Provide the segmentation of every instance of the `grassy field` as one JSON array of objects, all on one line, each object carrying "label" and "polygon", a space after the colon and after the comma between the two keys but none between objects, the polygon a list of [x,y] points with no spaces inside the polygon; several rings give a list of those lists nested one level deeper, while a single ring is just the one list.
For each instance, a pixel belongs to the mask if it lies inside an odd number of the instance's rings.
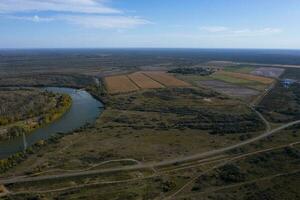
[{"label": "grassy field", "polygon": [[224,71],[230,72],[243,73],[249,74],[250,73],[256,69],[255,67],[247,66],[227,66],[229,67],[224,67]]},{"label": "grassy field", "polygon": [[[139,54],[110,52],[106,53],[97,52],[89,54],[69,54],[50,57],[46,56],[42,62],[39,56],[29,59],[23,57],[13,62],[9,60],[2,63],[0,86],[40,85],[65,86],[85,88],[105,104],[105,110],[95,123],[60,137],[52,138],[48,141],[40,141],[37,148],[30,148],[21,160],[12,160],[8,171],[2,168],[4,160],[0,160],[0,179],[15,176],[29,176],[54,175],[78,171],[112,168],[168,160],[214,150],[236,144],[265,132],[265,127],[260,118],[246,104],[252,99],[247,94],[263,92],[270,84],[269,80],[247,75],[253,68],[245,66],[230,67],[232,63],[223,63],[214,69],[223,69],[225,71],[206,76],[194,75],[167,74],[159,71],[198,65],[203,61],[197,56],[174,54]],[[218,155],[202,159],[152,168],[42,181],[29,183],[9,184],[0,187],[0,199],[11,200],[55,200],[59,199],[160,200],[172,199],[185,200],[258,200],[265,199],[269,200],[300,199],[299,185],[300,153],[300,134],[298,125],[281,131],[264,139]],[[271,123],[272,127],[277,127],[289,121],[299,119],[299,83],[285,89],[278,83],[257,108]],[[28,101],[22,97],[1,99],[4,95],[0,94],[0,108],[10,102],[18,103],[9,109],[22,108],[12,116],[25,113],[24,120],[33,109],[34,116],[39,116],[41,110],[55,106],[55,99],[27,95]],[[113,81],[117,90],[127,90],[126,82],[130,81],[130,87],[136,88],[128,93],[118,92],[113,95],[106,93],[102,77],[113,76],[118,74],[127,74],[125,84],[118,82],[124,79]],[[288,68],[282,78],[299,79],[300,70]],[[139,70],[158,70],[145,76],[140,73],[131,74]],[[7,189],[10,193],[5,197],[1,196]]]},{"label": "grassy field", "polygon": [[[202,89],[180,88],[166,88],[164,89],[144,91],[135,93],[110,96],[105,99],[106,109],[100,119],[98,119],[94,127],[79,132],[65,137],[54,144],[47,146],[35,154],[31,155],[28,159],[6,174],[6,176],[12,173],[20,174],[31,173],[53,169],[73,169],[86,168],[104,161],[115,159],[130,158],[140,161],[157,161],[196,153],[222,147],[240,141],[241,134],[250,137],[264,130],[264,126],[260,119],[248,108],[239,101],[230,99],[211,91]],[[231,107],[236,107],[233,112]]]},{"label": "grassy field", "polygon": [[238,73],[226,72],[222,71],[224,72],[219,72],[215,73],[212,75],[210,77],[216,80],[224,81],[225,82],[234,84],[254,89],[261,91],[265,90],[272,82],[271,79],[265,79],[264,77],[260,77],[258,78],[264,80],[265,81],[257,81],[258,79],[256,76],[254,77],[251,75]]},{"label": "grassy field", "polygon": [[[149,170],[143,170],[128,172],[118,172],[78,178],[67,178],[62,180],[42,181],[33,183],[19,184],[14,184],[7,186],[8,190],[16,192],[26,192],[6,198],[15,200],[22,199],[29,199],[34,197],[38,199],[81,199],[85,198],[102,199],[164,199],[172,195],[172,199],[184,200],[202,199],[206,200],[233,199],[239,200],[250,199],[261,199],[262,196],[272,200],[291,199],[298,199],[299,195],[298,187],[299,183],[299,165],[300,145],[288,146],[290,142],[300,141],[300,135],[295,133],[295,129],[289,129],[274,135],[255,144],[248,145],[244,147],[228,153],[216,158],[216,162],[210,162],[202,164],[191,163],[191,165],[186,164],[187,169],[174,166],[168,169],[156,169],[161,170],[159,174]],[[50,191],[40,194],[33,191]],[[229,162],[225,159],[236,159]],[[112,183],[104,183],[112,181]]]},{"label": "grassy field", "polygon": [[257,97],[267,86],[268,85],[261,84],[256,82],[250,81],[224,76],[214,74],[210,76],[187,75],[177,75],[175,76],[189,83],[195,87],[206,88],[210,89],[223,94],[227,95],[232,98],[238,98],[244,101],[249,103]]},{"label": "grassy field", "polygon": [[[139,91],[132,93],[101,97],[106,105],[106,110],[93,126],[79,130],[54,142],[46,144],[39,151],[28,156],[26,160],[0,176],[3,177],[28,174],[54,174],[61,173],[65,170],[104,169],[112,167],[133,165],[137,162],[149,162],[175,158],[216,149],[236,143],[252,137],[264,129],[263,124],[258,128],[257,116],[239,100],[229,98],[207,89],[201,88],[162,88],[153,90]],[[289,143],[300,141],[298,128],[294,127],[257,142],[212,158],[211,162],[193,162],[154,169],[110,173],[91,176],[68,178],[60,180],[44,181],[22,184],[12,184],[5,187],[10,191],[21,193],[6,198],[9,199],[114,199],[161,199],[176,194],[172,199],[188,200],[199,199],[209,200],[232,199],[242,200],[247,199],[259,199],[263,196],[272,200],[281,200],[282,198],[297,199],[299,194],[298,190],[299,178],[299,145],[289,147]],[[231,159],[238,158],[227,163],[225,159]],[[122,161],[122,159],[129,159],[137,161]],[[40,194],[36,191],[47,191]],[[111,160],[117,162],[105,163]],[[201,77],[204,81],[208,77]]]},{"label": "grassy field", "polygon": [[[261,199],[262,197],[269,199],[298,199],[299,197],[298,187],[300,174],[298,160],[300,155],[298,148],[291,148],[292,150],[285,148],[282,149],[273,151],[247,157],[247,158],[222,166],[212,172],[198,178],[193,185],[188,196],[191,198],[185,198],[186,199],[190,199],[200,197],[203,199],[219,199],[220,197],[224,197],[228,199]],[[294,155],[291,154],[290,151],[299,152]],[[177,198],[180,199],[185,199],[183,198]]]},{"label": "grassy field", "polygon": [[227,162],[202,176],[200,176],[188,187],[179,195],[178,199],[191,199],[195,198],[208,199],[218,199],[222,197],[233,199],[259,199],[263,196],[268,199],[276,200],[287,199],[298,199],[300,195],[298,190],[299,180],[300,136],[298,127],[294,127],[257,142],[227,153],[232,158],[237,158],[226,164]]},{"label": "grassy field", "polygon": [[140,87],[138,88],[145,89],[152,89],[163,88],[164,86],[158,82],[152,79],[141,72],[137,72],[129,75],[128,76],[134,83]]},{"label": "grassy field", "polygon": [[238,79],[250,81],[254,81],[263,84],[271,84],[275,81],[273,79],[259,76],[257,76],[249,74],[238,73],[232,72],[219,71],[215,73],[217,74],[215,75],[222,75],[220,76],[230,77]]}]

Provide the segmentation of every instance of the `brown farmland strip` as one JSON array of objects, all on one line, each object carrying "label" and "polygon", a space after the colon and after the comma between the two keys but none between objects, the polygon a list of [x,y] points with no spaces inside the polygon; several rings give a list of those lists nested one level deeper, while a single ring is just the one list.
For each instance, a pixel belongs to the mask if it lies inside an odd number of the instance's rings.
[{"label": "brown farmland strip", "polygon": [[140,89],[126,76],[124,75],[120,75],[122,76],[118,76],[106,77],[105,80],[106,86],[108,91],[110,94],[123,93],[135,91]]},{"label": "brown farmland strip", "polygon": [[231,72],[220,71],[216,73],[218,73],[235,78],[245,79],[247,80],[259,82],[263,84],[272,84],[274,80],[273,79],[259,76],[255,76],[255,75],[239,73]]},{"label": "brown farmland strip", "polygon": [[187,83],[174,77],[174,76],[168,74],[164,72],[142,72],[154,80],[168,87],[186,87],[191,85]]},{"label": "brown farmland strip", "polygon": [[163,88],[164,86],[159,83],[160,82],[155,81],[147,76],[140,72],[136,72],[127,76],[137,85],[142,89],[150,89]]}]

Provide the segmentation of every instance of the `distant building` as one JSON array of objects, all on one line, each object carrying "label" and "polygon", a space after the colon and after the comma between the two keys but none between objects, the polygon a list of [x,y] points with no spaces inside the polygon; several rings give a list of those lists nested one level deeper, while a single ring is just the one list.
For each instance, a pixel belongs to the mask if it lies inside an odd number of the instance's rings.
[{"label": "distant building", "polygon": [[281,81],[283,85],[285,88],[289,88],[290,86],[296,82],[296,80],[290,79],[284,79]]}]

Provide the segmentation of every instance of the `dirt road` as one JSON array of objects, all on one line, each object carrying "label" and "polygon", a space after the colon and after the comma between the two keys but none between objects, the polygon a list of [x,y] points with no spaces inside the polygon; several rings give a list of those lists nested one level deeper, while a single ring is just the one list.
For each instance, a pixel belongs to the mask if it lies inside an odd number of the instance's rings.
[{"label": "dirt road", "polygon": [[279,127],[272,130],[268,130],[264,133],[258,136],[242,142],[226,147],[210,151],[189,156],[158,162],[147,163],[143,164],[139,164],[131,166],[118,167],[114,168],[106,169],[93,170],[78,172],[69,173],[65,173],[57,175],[49,175],[34,177],[27,176],[15,177],[0,180],[0,184],[7,184],[16,183],[31,182],[47,180],[75,177],[83,176],[100,174],[116,172],[125,171],[130,171],[135,170],[146,169],[171,165],[182,163],[195,160],[203,159],[211,156],[215,156],[231,150],[235,149],[262,139],[282,130],[297,124],[300,124],[300,120],[291,122]]}]

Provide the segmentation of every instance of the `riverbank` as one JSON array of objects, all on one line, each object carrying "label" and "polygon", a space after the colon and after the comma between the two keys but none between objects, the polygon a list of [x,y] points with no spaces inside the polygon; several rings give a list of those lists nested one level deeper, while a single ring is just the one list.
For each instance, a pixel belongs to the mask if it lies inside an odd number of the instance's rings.
[{"label": "riverbank", "polygon": [[[0,159],[5,159],[20,152],[24,151],[38,142],[43,140],[45,141],[58,133],[67,134],[85,126],[87,124],[93,124],[98,117],[102,112],[103,108],[103,104],[92,96],[92,95],[85,90],[81,89],[68,88],[58,87],[48,87],[42,89],[61,96],[66,95],[71,98],[72,102],[70,106],[60,106],[59,112],[50,112],[51,115],[43,118],[43,122],[51,122],[36,129],[29,134],[15,137],[10,140],[0,141]],[[61,105],[68,105],[69,101],[61,100]],[[57,113],[63,113],[61,116]]]},{"label": "riverbank", "polygon": [[[47,106],[50,108],[43,110],[39,116],[34,116],[24,120],[14,121],[14,119],[19,119],[15,116],[11,117],[2,117],[2,124],[5,125],[0,128],[0,141],[10,140],[16,137],[21,136],[24,134],[28,134],[54,121],[59,119],[64,113],[68,111],[72,104],[72,99],[69,95],[65,94],[58,94],[47,92],[41,91],[41,95],[47,96],[47,98],[42,100],[49,100],[49,102],[43,102],[43,104],[36,106],[32,106],[32,110],[37,109],[35,110],[42,109],[38,107],[49,104],[52,104],[52,106]],[[29,116],[33,115],[31,110],[30,113],[26,113],[28,117]],[[31,104],[35,104],[37,102],[30,102]],[[22,110],[16,107],[15,110]],[[10,105],[6,106],[10,108]],[[39,112],[38,110],[34,112]],[[24,105],[19,105],[22,106]]]}]

